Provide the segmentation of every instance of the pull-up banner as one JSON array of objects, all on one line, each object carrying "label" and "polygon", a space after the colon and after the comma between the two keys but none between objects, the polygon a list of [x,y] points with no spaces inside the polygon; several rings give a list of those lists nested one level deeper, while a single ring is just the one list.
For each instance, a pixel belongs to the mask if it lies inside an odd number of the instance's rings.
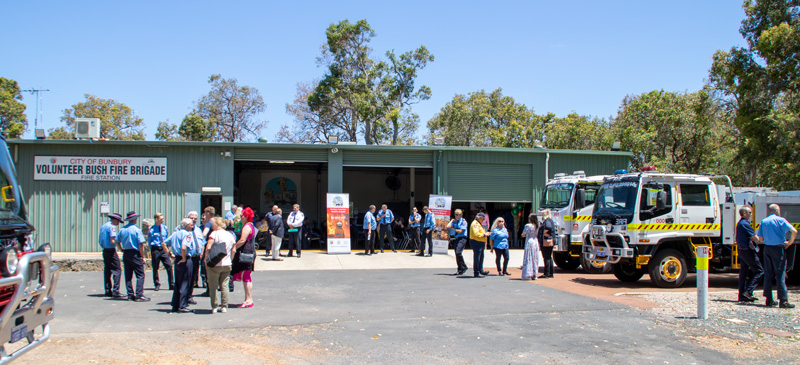
[{"label": "pull-up banner", "polygon": [[446,227],[450,220],[452,200],[452,196],[430,195],[428,207],[430,212],[434,215],[435,227],[432,233],[433,235],[433,253],[442,254],[448,254],[449,239],[450,238]]},{"label": "pull-up banner", "polygon": [[167,181],[167,158],[163,157],[107,157],[85,156],[34,156],[34,180],[85,181],[102,181],[106,182],[125,181],[144,181],[163,182]]},{"label": "pull-up banner", "polygon": [[326,220],[327,224],[327,254],[351,253],[351,240],[349,219],[350,213],[349,194],[327,193],[327,216]]}]

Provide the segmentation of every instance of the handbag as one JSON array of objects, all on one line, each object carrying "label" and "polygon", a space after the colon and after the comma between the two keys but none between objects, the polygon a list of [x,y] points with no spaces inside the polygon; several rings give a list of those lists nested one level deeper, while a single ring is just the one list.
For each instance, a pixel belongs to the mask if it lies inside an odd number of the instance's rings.
[{"label": "handbag", "polygon": [[214,243],[211,247],[209,251],[206,256],[206,265],[210,267],[216,266],[227,254],[226,249],[226,244],[219,242],[221,243]]},{"label": "handbag", "polygon": [[[249,241],[243,246],[243,250],[239,254],[239,262],[246,264],[251,264],[255,262],[255,256],[256,256],[254,248],[254,243],[256,235],[253,233],[253,238]],[[245,250],[251,252],[244,252]]]},{"label": "handbag", "polygon": [[554,242],[552,238],[545,238],[543,242],[543,247],[552,247],[554,246]]}]

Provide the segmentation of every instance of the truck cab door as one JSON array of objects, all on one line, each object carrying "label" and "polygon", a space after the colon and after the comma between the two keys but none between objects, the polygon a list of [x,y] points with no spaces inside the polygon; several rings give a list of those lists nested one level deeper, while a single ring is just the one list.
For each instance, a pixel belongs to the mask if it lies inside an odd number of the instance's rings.
[{"label": "truck cab door", "polygon": [[[700,225],[714,224],[719,223],[718,208],[716,198],[716,194],[712,194],[710,183],[696,182],[691,183],[680,183],[678,187],[680,196],[680,210],[678,213],[681,224]],[[696,226],[689,228],[694,231],[698,230]]]}]

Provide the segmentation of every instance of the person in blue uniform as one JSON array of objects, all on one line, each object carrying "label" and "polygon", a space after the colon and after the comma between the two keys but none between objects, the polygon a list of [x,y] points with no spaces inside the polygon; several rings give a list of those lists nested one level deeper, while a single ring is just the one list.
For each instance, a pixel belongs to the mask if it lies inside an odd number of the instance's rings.
[{"label": "person in blue uniform", "polygon": [[432,242],[435,225],[435,219],[434,215],[427,206],[423,206],[423,211],[425,215],[424,221],[422,229],[422,244],[420,245],[419,252],[416,256],[425,256],[425,243],[427,242],[427,247],[428,256],[432,256],[432,248],[433,244]]},{"label": "person in blue uniform", "polygon": [[463,217],[463,213],[461,209],[455,209],[455,218],[448,224],[447,228],[452,229],[454,233],[455,241],[454,248],[455,246],[455,253],[457,268],[456,276],[464,274],[468,269],[468,268],[463,257],[463,252],[468,241],[467,237],[468,233],[468,223]]},{"label": "person in blue uniform", "polygon": [[396,253],[396,251],[393,237],[392,235],[391,224],[395,217],[391,211],[386,204],[383,204],[380,211],[377,214],[377,219],[379,223],[379,228],[378,247],[380,248],[380,252],[383,253],[384,249],[385,241],[388,240],[391,250]]},{"label": "person in blue uniform", "polygon": [[104,280],[105,296],[119,298],[124,297],[119,291],[121,270],[119,257],[116,251],[120,244],[116,241],[117,235],[117,227],[123,219],[119,213],[112,213],[108,215],[109,221],[102,225],[99,234],[99,243],[103,251],[102,251],[104,266]]},{"label": "person in blue uniform", "polygon": [[[764,295],[766,299],[765,305],[769,307],[779,306],[788,309],[795,308],[794,304],[789,303],[788,298],[788,293],[785,281],[787,260],[786,255],[786,249],[792,245],[797,235],[797,231],[785,218],[781,217],[779,204],[770,204],[767,209],[769,216],[762,220],[755,238],[758,242],[764,244],[764,266],[765,270],[764,283]],[[774,276],[777,286],[779,303],[774,302],[772,290],[772,282]],[[785,238],[787,233],[791,233],[789,239]]]},{"label": "person in blue uniform", "polygon": [[195,248],[194,240],[191,231],[193,227],[192,219],[185,218],[181,221],[180,228],[169,237],[167,241],[172,253],[176,257],[175,270],[175,282],[171,304],[173,313],[184,313],[193,312],[188,308],[189,302],[192,267],[192,262],[191,258],[194,252]]},{"label": "person in blue uniform", "polygon": [[[126,215],[125,221],[128,222],[120,231],[117,238],[123,250],[123,258],[127,295],[128,299],[137,302],[146,302],[151,300],[143,295],[143,289],[145,277],[144,245],[146,240],[140,228],[136,224],[140,215],[132,211]],[[135,291],[132,283],[134,273],[137,281]]]},{"label": "person in blue uniform", "polygon": [[[744,206],[739,209],[740,219],[737,224],[736,233],[736,240],[740,267],[738,283],[738,302],[754,302],[756,299],[753,294],[756,287],[763,276],[763,270],[762,265],[757,254],[758,250],[753,238],[755,232],[750,223],[752,212],[749,207]],[[747,277],[751,271],[753,275],[748,281]]]},{"label": "person in blue uniform", "polygon": [[420,235],[420,223],[422,218],[418,211],[416,207],[413,207],[411,213],[409,217],[409,228],[410,240],[413,245],[412,247],[420,249],[424,252],[424,248],[421,248]]},{"label": "person in blue uniform", "polygon": [[164,218],[162,214],[158,212],[154,214],[154,225],[150,228],[147,240],[151,253],[151,261],[153,272],[154,291],[160,291],[159,267],[162,262],[167,273],[168,279],[169,290],[173,289],[174,283],[172,261],[174,257],[166,244],[169,230],[167,226],[163,224]]},{"label": "person in blue uniform", "polygon": [[376,209],[375,205],[370,205],[367,213],[365,213],[363,224],[363,229],[365,233],[365,255],[371,255],[375,253],[375,249],[374,244],[376,239],[377,233],[376,231],[377,227],[377,221],[374,216]]},{"label": "person in blue uniform", "polygon": [[199,214],[195,211],[190,211],[186,217],[192,221],[192,227],[188,229],[191,236],[194,247],[193,247],[191,259],[192,263],[192,274],[190,280],[191,284],[189,289],[190,293],[188,302],[191,304],[197,304],[193,297],[193,291],[194,287],[198,286],[198,280],[200,275],[201,258],[203,254],[206,242],[204,238],[202,230],[198,225],[197,219]]}]

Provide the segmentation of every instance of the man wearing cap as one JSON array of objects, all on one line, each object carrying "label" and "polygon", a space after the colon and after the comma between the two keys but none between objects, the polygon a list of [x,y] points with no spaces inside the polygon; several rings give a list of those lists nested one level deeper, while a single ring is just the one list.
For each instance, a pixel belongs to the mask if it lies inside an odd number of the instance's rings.
[{"label": "man wearing cap", "polygon": [[119,298],[124,296],[119,292],[120,280],[120,261],[117,252],[117,248],[121,245],[116,241],[117,235],[117,227],[123,219],[119,213],[112,213],[108,215],[109,221],[101,226],[99,237],[99,244],[103,250],[104,272],[104,285],[106,297],[115,297]]},{"label": "man wearing cap", "polygon": [[[792,245],[797,235],[797,229],[792,226],[786,219],[780,216],[780,207],[776,204],[770,204],[767,209],[769,216],[762,220],[754,239],[765,246],[763,255],[765,272],[763,286],[766,301],[765,306],[772,307],[779,305],[773,301],[772,282],[774,276],[777,286],[779,303],[780,308],[785,308],[790,309],[796,306],[788,302],[788,294],[785,281],[787,260],[786,257],[786,248]],[[786,238],[786,234],[791,232],[789,241]]]},{"label": "man wearing cap", "polygon": [[461,209],[455,209],[455,219],[451,220],[447,227],[452,230],[455,238],[455,253],[457,265],[457,269],[456,276],[464,274],[468,269],[463,257],[463,252],[466,247],[467,241],[468,229],[467,231],[468,225],[466,219],[463,218],[463,213]]},{"label": "man wearing cap", "polygon": [[365,214],[363,222],[363,229],[365,233],[365,255],[371,255],[375,253],[375,249],[374,245],[376,238],[377,221],[374,216],[375,211],[376,209],[375,205],[370,205],[367,212]]},{"label": "man wearing cap", "polygon": [[425,256],[425,247],[427,242],[428,251],[428,255],[432,257],[432,248],[433,244],[432,241],[435,225],[435,219],[434,215],[427,206],[423,206],[423,211],[425,214],[424,222],[422,230],[422,240],[419,252],[417,256]]},{"label": "man wearing cap", "polygon": [[380,225],[379,226],[378,235],[380,236],[377,243],[381,253],[385,252],[383,248],[387,239],[393,252],[396,252],[394,241],[392,234],[391,226],[390,226],[394,219],[394,216],[392,212],[385,203],[383,204],[380,210],[377,215],[377,219]]},{"label": "man wearing cap", "polygon": [[172,312],[181,313],[193,312],[188,309],[190,293],[192,266],[192,262],[191,258],[195,249],[194,239],[190,231],[193,226],[192,220],[188,218],[184,218],[180,224],[180,228],[169,237],[167,241],[172,253],[176,257],[175,272],[175,284],[171,303],[172,307]]},{"label": "man wearing cap", "polygon": [[151,260],[153,272],[154,291],[160,291],[159,268],[159,264],[162,262],[167,273],[168,279],[169,290],[172,290],[174,285],[173,268],[171,258],[175,258],[166,245],[166,241],[169,231],[166,225],[163,224],[164,218],[162,214],[158,212],[154,214],[154,225],[149,229],[148,242],[151,253]]},{"label": "man wearing cap", "polygon": [[[132,211],[126,214],[125,221],[129,223],[121,229],[118,235],[118,241],[122,247],[126,286],[128,299],[138,302],[146,302],[151,300],[143,295],[143,288],[145,276],[144,245],[146,240],[142,232],[136,223],[140,215]],[[132,277],[134,273],[136,276],[137,281],[135,292],[132,284]]]},{"label": "man wearing cap", "polygon": [[483,213],[478,213],[475,219],[470,226],[470,246],[472,247],[474,260],[473,265],[474,277],[479,278],[490,273],[487,271],[483,271],[484,252],[487,244],[487,237],[486,230],[483,225],[484,220],[486,219],[486,215]]}]

